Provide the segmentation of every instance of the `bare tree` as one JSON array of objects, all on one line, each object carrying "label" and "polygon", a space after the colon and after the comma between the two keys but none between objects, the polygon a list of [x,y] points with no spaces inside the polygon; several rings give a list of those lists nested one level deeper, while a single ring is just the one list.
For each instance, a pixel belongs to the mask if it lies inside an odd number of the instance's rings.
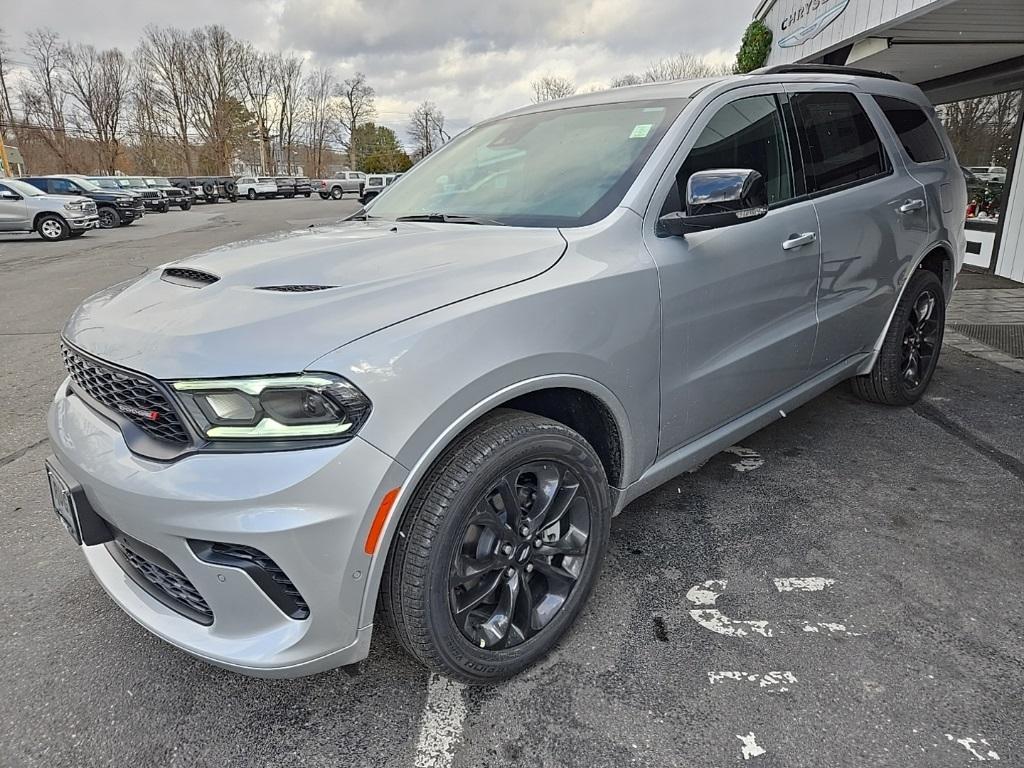
[{"label": "bare tree", "polygon": [[57,33],[46,29],[38,29],[27,33],[25,53],[29,63],[27,77],[20,83],[19,96],[25,115],[25,122],[57,158],[62,167],[77,171],[72,156],[72,147],[65,120],[66,95],[67,91],[61,66],[64,46]]},{"label": "bare tree", "polygon": [[276,75],[274,79],[274,97],[278,104],[278,135],[281,151],[281,156],[286,173],[292,173],[296,129],[300,110],[300,93],[303,80],[303,70],[302,59],[296,56],[278,58]]},{"label": "bare tree", "polygon": [[278,102],[273,97],[279,64],[279,55],[259,51],[250,43],[245,43],[240,52],[240,78],[245,106],[253,117],[258,134],[262,172],[271,174],[271,128],[277,121]]},{"label": "bare tree", "polygon": [[692,53],[681,53],[672,57],[668,57],[652,63],[642,73],[628,73],[613,79],[611,85],[617,87],[628,85],[687,79],[698,79],[731,74],[731,66],[727,64],[715,64],[703,57]]},{"label": "bare tree", "polygon": [[10,58],[6,34],[4,30],[0,27],[0,113],[0,117],[3,121],[6,128],[13,128],[15,123],[9,87],[10,71]]},{"label": "bare tree", "polygon": [[120,50],[97,51],[92,45],[79,45],[65,47],[61,61],[66,91],[70,101],[69,120],[79,135],[94,142],[99,165],[104,172],[112,174],[116,169],[117,160],[121,152],[121,142],[131,83],[131,65]]},{"label": "bare tree", "polygon": [[575,83],[570,79],[557,76],[545,76],[530,82],[533,92],[532,103],[539,103],[573,95],[577,89]]},{"label": "bare tree", "polygon": [[375,91],[367,82],[364,74],[358,71],[354,76],[345,80],[338,86],[336,94],[339,99],[339,122],[344,131],[343,144],[348,154],[348,164],[351,169],[357,168],[356,143],[352,138],[357,126],[372,120],[376,114],[375,103]]},{"label": "bare tree", "polygon": [[232,140],[237,125],[239,101],[237,97],[240,66],[240,46],[222,26],[215,25],[192,31],[189,41],[189,76],[186,92],[193,109],[193,123],[199,136],[205,144],[209,164],[217,174],[229,174],[232,155]]},{"label": "bare tree", "polygon": [[433,102],[424,101],[410,114],[407,132],[415,148],[414,153],[419,158],[425,157],[448,141],[451,137],[444,129],[445,118],[442,112]]},{"label": "bare tree", "polygon": [[310,72],[303,82],[302,90],[305,103],[305,138],[308,149],[312,176],[319,177],[324,175],[324,159],[327,148],[328,136],[334,131],[337,118],[335,105],[331,99],[336,88],[332,72],[329,68],[324,67]]},{"label": "bare tree", "polygon": [[143,39],[136,53],[137,82],[146,81],[153,112],[159,119],[172,125],[175,138],[180,148],[181,158],[187,175],[193,175],[194,170],[189,133],[194,112],[193,103],[189,95],[189,79],[191,75],[189,39],[187,33],[177,29],[163,29],[151,26],[144,30]]}]

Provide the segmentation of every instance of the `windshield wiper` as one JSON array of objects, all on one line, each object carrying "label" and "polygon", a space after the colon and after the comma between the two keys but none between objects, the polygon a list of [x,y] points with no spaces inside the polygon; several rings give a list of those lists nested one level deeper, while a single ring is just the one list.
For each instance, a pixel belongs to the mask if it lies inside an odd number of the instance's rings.
[{"label": "windshield wiper", "polygon": [[401,216],[394,219],[399,222],[408,221],[450,223],[464,224],[506,226],[502,222],[492,219],[476,217],[467,215],[440,213],[431,213],[427,214],[420,214]]}]

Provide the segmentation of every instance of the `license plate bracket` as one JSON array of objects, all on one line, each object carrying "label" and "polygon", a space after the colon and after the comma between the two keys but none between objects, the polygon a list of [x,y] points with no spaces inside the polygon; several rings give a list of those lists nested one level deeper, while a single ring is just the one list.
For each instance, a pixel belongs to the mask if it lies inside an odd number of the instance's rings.
[{"label": "license plate bracket", "polygon": [[48,460],[45,467],[53,508],[59,520],[77,544],[82,545],[81,527],[76,506],[75,499],[68,482],[64,480]]}]

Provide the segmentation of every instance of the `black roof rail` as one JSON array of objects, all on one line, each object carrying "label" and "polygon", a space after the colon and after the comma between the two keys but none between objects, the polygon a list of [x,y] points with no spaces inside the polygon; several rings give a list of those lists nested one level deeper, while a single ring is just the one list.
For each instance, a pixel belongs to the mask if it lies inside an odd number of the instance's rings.
[{"label": "black roof rail", "polygon": [[783,74],[829,74],[868,77],[901,82],[897,76],[887,73],[871,70],[839,65],[817,64],[784,64],[755,69],[750,74],[760,75]]}]

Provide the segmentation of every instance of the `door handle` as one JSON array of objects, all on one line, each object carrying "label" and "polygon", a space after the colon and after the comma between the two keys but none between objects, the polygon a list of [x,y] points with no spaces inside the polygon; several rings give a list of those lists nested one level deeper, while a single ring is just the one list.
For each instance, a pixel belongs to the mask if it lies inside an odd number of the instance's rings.
[{"label": "door handle", "polygon": [[816,232],[808,232],[800,234],[791,234],[789,238],[782,243],[783,250],[790,250],[814,243],[816,239]]},{"label": "door handle", "polygon": [[924,200],[918,199],[909,199],[897,209],[900,214],[908,214],[922,209],[926,206]]}]

